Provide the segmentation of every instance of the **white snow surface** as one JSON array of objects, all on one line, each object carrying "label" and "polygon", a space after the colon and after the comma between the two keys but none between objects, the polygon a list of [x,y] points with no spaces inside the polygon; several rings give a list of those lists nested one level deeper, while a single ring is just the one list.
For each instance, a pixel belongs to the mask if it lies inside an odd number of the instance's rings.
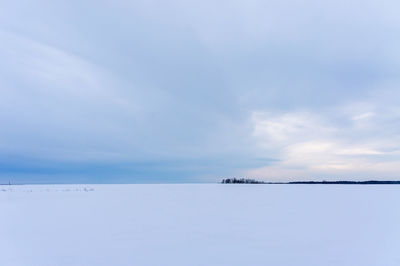
[{"label": "white snow surface", "polygon": [[293,265],[316,266],[400,266],[400,185],[237,185],[207,184],[180,184],[142,185],[40,185],[0,186],[0,265],[5,266],[126,266],[196,266],[237,266],[289,266]]}]

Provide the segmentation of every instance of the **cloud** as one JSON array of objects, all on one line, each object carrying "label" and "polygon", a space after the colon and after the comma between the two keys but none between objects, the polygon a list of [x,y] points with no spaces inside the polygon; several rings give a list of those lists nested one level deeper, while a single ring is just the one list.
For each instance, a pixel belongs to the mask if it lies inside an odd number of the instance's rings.
[{"label": "cloud", "polygon": [[[8,170],[29,169],[40,172],[44,165],[57,165],[61,174],[67,168],[80,169],[95,180],[99,173],[94,169],[99,165],[107,165],[111,169],[128,169],[122,175],[127,180],[142,180],[140,175],[157,178],[161,181],[178,176],[184,181],[207,179],[257,172],[260,177],[332,176],[338,174],[360,177],[375,173],[383,178],[393,176],[398,158],[399,118],[399,52],[400,38],[395,34],[400,23],[397,12],[399,5],[396,1],[371,2],[353,1],[269,1],[151,1],[147,0],[102,2],[96,1],[3,1],[0,5],[0,152],[4,167],[0,174],[8,175]],[[151,166],[145,174],[141,168],[143,163]],[[116,178],[109,170],[108,179]]]},{"label": "cloud", "polygon": [[[261,178],[274,179],[311,179],[324,177],[328,179],[346,178],[350,179],[377,178],[398,178],[398,172],[400,168],[400,153],[399,136],[396,124],[388,125],[385,120],[398,120],[400,116],[391,112],[393,106],[380,106],[376,105],[375,112],[371,111],[368,112],[357,110],[360,104],[355,103],[351,105],[337,107],[332,110],[318,113],[306,112],[295,112],[280,114],[274,114],[258,111],[253,113],[254,130],[253,135],[259,146],[268,154],[274,153],[279,161],[273,165],[249,171],[246,175],[253,175]],[[365,106],[373,106],[373,104],[361,105]],[[374,134],[383,130],[382,134]],[[348,106],[355,106],[353,110]],[[364,125],[367,120],[368,126]],[[342,111],[347,109],[347,113]]]}]

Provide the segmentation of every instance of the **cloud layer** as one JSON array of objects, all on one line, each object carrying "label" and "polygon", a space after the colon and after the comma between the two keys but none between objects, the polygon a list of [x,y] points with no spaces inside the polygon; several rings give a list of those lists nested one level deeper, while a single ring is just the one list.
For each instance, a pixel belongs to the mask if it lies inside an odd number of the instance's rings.
[{"label": "cloud layer", "polygon": [[114,1],[110,3],[95,1],[40,1],[1,2],[0,12],[0,183],[12,178],[27,182],[164,182],[216,181],[225,176],[249,175],[272,180],[336,178],[357,179],[373,178],[394,179],[399,171],[400,94],[399,85],[400,60],[398,31],[400,20],[396,11],[400,6],[396,1],[256,1]]},{"label": "cloud layer", "polygon": [[262,112],[253,113],[254,130],[253,135],[258,141],[260,147],[268,154],[274,154],[280,160],[272,165],[249,171],[248,175],[278,180],[295,179],[321,179],[332,180],[340,178],[345,179],[377,179],[398,178],[400,153],[398,127],[399,113],[396,106],[377,106],[376,103],[352,103],[352,104],[315,112],[295,112],[280,114],[273,114]]}]

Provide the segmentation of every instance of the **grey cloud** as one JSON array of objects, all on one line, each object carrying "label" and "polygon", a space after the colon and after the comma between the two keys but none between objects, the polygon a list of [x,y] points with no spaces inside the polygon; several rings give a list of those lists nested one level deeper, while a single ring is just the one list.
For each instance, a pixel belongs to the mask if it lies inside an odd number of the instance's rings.
[{"label": "grey cloud", "polygon": [[[260,166],[257,157],[278,158],[282,148],[265,152],[253,135],[252,114],[257,111],[281,115],[300,112],[320,114],[326,122],[343,131],[343,138],[350,142],[359,138],[369,141],[372,135],[384,139],[395,139],[399,128],[397,116],[399,60],[398,48],[400,39],[394,34],[400,26],[400,21],[395,11],[400,5],[394,1],[232,1],[172,1],[34,1],[5,2],[0,4],[0,54],[2,58],[0,65],[0,120],[3,129],[0,135],[0,153],[28,156],[34,158],[95,163],[104,162],[168,160],[182,161],[208,157],[226,161],[243,169],[252,168],[246,163],[231,159],[238,157],[244,161],[253,160]],[[368,123],[361,118],[356,124],[350,117],[361,116],[374,112]],[[202,171],[202,175],[214,176],[216,171],[209,162],[209,170]],[[192,176],[198,176],[194,168]],[[369,122],[374,128],[367,128]]]}]

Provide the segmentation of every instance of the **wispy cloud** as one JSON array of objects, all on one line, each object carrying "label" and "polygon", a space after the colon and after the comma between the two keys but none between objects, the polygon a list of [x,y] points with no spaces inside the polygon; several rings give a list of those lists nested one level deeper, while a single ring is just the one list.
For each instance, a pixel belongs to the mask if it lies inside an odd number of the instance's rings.
[{"label": "wispy cloud", "polygon": [[[273,114],[259,111],[253,113],[254,130],[253,135],[261,148],[268,154],[274,154],[280,159],[278,163],[270,166],[249,171],[249,175],[274,179],[325,178],[329,179],[346,178],[396,178],[400,169],[400,149],[399,140],[400,136],[397,130],[398,124],[387,124],[387,120],[395,121],[400,119],[399,115],[391,112],[392,106],[376,106],[375,111],[367,111],[363,110],[359,113],[355,110],[349,109],[350,104],[346,106],[340,106],[318,112],[297,112]],[[354,102],[354,107],[361,106]]]}]

